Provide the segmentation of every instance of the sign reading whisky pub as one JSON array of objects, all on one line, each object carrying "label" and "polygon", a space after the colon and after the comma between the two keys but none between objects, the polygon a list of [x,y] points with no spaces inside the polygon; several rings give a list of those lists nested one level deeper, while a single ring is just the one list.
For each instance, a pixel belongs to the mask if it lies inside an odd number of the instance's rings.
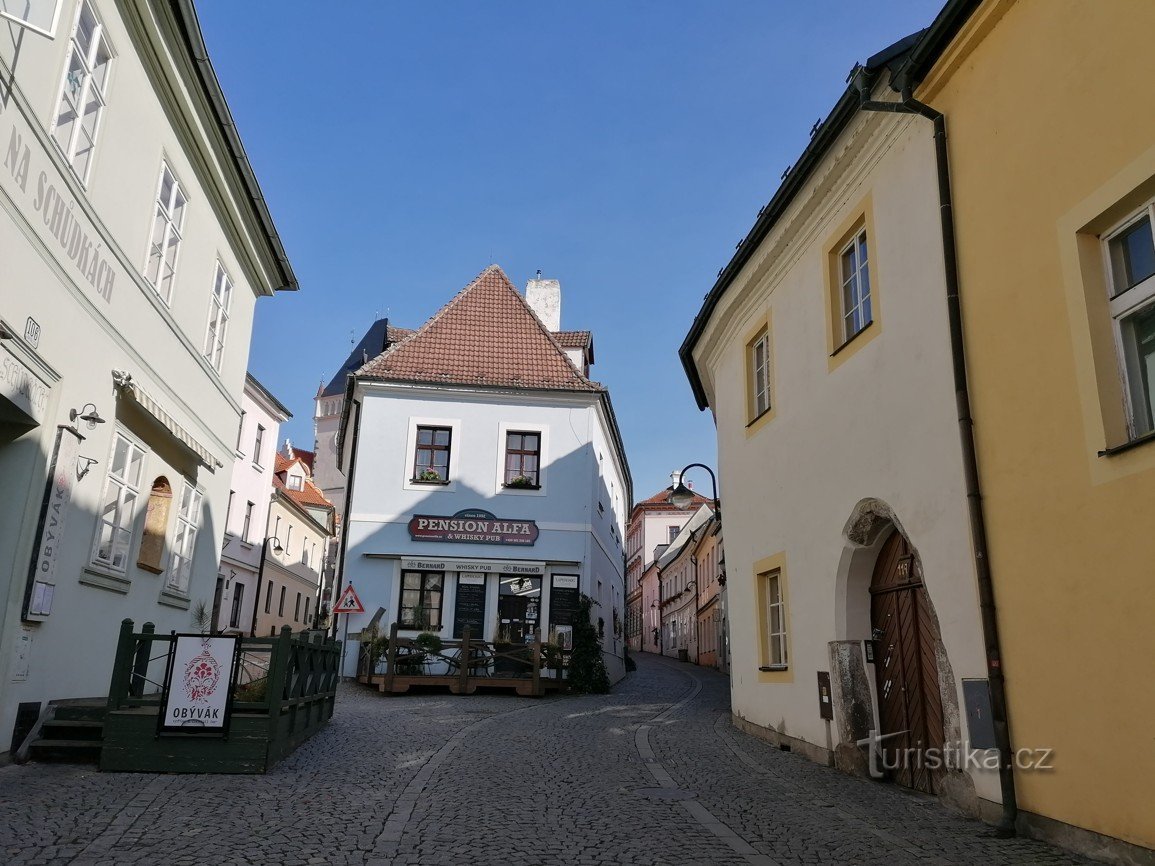
[{"label": "sign reading whisky pub", "polygon": [[450,516],[426,515],[414,515],[407,526],[413,541],[492,544],[530,546],[535,545],[539,532],[534,520],[499,518],[487,511],[479,509],[467,509]]}]

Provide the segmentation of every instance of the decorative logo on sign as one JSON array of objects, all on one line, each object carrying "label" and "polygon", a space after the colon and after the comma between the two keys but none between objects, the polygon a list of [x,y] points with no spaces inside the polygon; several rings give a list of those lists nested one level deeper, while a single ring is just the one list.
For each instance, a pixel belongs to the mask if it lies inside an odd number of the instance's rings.
[{"label": "decorative logo on sign", "polygon": [[202,652],[187,663],[184,675],[184,691],[191,702],[206,702],[215,692],[220,679],[221,668],[217,660],[206,648]]},{"label": "decorative logo on sign", "polygon": [[479,509],[465,509],[450,516],[428,515],[415,515],[409,522],[408,527],[411,538],[416,541],[493,544],[531,546],[536,542],[539,532],[535,520],[499,518],[487,511]]}]

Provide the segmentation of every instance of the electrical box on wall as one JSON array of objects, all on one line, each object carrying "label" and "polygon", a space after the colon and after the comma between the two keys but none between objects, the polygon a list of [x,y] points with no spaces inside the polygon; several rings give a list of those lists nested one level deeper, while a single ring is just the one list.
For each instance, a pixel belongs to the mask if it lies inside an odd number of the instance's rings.
[{"label": "electrical box on wall", "polygon": [[962,681],[967,720],[970,747],[976,749],[997,749],[989,685],[988,679],[964,679]]},{"label": "electrical box on wall", "polygon": [[817,675],[819,698],[820,717],[827,720],[833,720],[833,709],[831,692],[830,673],[819,671]]}]

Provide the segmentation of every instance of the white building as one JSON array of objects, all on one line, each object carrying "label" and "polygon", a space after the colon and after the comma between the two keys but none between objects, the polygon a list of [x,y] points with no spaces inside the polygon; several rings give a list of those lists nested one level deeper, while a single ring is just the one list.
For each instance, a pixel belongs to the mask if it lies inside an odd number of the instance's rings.
[{"label": "white building", "polygon": [[246,378],[228,504],[213,619],[216,629],[225,633],[252,634],[262,555],[262,545],[268,533],[267,528],[274,487],[274,471],[280,424],[292,417],[290,411],[250,374]]},{"label": "white building", "polygon": [[[631,496],[631,480],[607,389],[586,377],[591,340],[560,330],[560,288],[555,280],[532,280],[524,299],[498,266],[490,266],[423,326],[364,364],[348,382],[340,448],[349,491],[344,526],[343,583],[353,584],[365,606],[366,614],[350,616],[349,629],[355,633],[376,618],[384,630],[396,620],[412,635],[425,628],[455,639],[467,623],[473,636],[492,641],[529,642],[535,633],[566,643],[577,592],[591,595],[611,680],[624,674],[623,546],[624,518]],[[343,673],[354,675],[356,659],[347,652]]]},{"label": "white building", "polygon": [[119,3],[108,0],[26,4],[33,12],[48,11],[35,30],[4,21],[0,69],[5,91],[0,118],[0,250],[0,472],[6,494],[0,509],[0,750],[8,750],[50,700],[106,694],[120,620],[153,621],[159,631],[191,629],[193,610],[213,602],[256,299],[297,286],[210,63],[190,0]]},{"label": "white building", "polygon": [[[990,712],[965,713],[967,696],[985,691],[987,675],[952,372],[934,141],[929,121],[907,114],[862,111],[853,85],[844,93],[711,291],[680,351],[701,408],[710,407],[716,420],[724,511],[733,711],[736,725],[817,760],[866,774],[871,733],[883,736],[871,749],[896,782],[941,796],[973,812],[1000,798],[998,771],[972,765],[944,769],[946,749],[987,742],[971,728]],[[913,43],[909,38],[867,61],[867,69],[882,78]]]}]

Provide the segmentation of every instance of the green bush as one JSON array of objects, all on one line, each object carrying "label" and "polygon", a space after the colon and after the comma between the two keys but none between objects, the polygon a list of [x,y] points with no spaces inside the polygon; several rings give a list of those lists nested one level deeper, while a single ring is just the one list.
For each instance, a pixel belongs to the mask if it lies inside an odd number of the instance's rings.
[{"label": "green bush", "polygon": [[589,596],[583,594],[580,599],[573,623],[573,650],[570,658],[568,684],[571,690],[578,693],[590,693],[603,694],[608,692],[610,687],[597,630],[590,620],[593,601]]}]

